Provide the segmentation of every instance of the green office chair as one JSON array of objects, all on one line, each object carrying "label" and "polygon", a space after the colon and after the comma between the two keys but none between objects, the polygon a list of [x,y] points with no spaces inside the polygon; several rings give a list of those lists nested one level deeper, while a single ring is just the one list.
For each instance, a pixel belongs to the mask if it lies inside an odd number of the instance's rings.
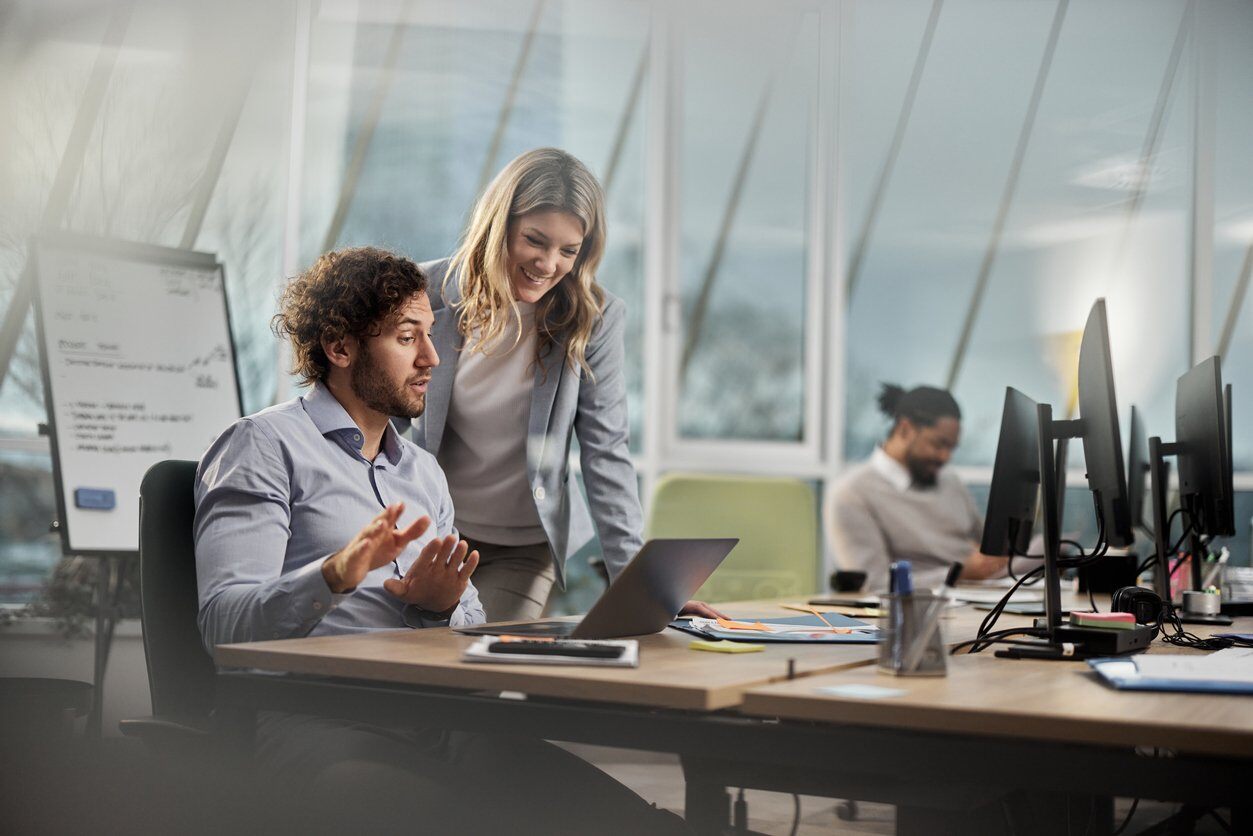
[{"label": "green office chair", "polygon": [[675,473],[663,476],[653,493],[646,537],[739,537],[740,543],[693,598],[713,602],[794,596],[800,598],[817,592],[820,560],[818,513],[812,487],[796,479]]}]

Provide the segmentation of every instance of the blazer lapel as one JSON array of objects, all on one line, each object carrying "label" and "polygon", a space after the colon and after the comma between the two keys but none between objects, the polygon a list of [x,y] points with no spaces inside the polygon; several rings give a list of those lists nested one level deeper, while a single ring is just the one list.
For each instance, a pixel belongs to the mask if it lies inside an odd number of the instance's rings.
[{"label": "blazer lapel", "polygon": [[433,341],[441,363],[433,369],[427,393],[427,409],[422,420],[425,439],[424,448],[433,455],[438,455],[453,389],[453,384],[458,361],[464,340],[458,332],[456,310],[450,305],[446,304],[435,312]]}]

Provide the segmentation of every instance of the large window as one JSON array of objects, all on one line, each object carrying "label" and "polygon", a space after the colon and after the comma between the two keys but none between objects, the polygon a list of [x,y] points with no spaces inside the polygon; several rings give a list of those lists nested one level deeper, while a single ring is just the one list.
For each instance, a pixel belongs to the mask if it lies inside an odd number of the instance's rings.
[{"label": "large window", "polygon": [[[853,459],[866,455],[883,427],[872,398],[880,381],[951,387],[965,411],[961,464],[991,465],[1004,388],[1011,384],[1063,414],[1073,414],[1078,338],[1094,299],[1107,298],[1120,406],[1138,404],[1155,430],[1173,416],[1173,378],[1187,368],[1190,330],[1188,284],[1192,88],[1188,64],[1173,47],[1190,20],[1182,3],[1138,4],[1133,16],[1123,4],[1018,4],[946,3],[933,19],[931,4],[857,4],[846,38],[850,67],[845,83],[849,226],[852,231],[848,341],[846,454]],[[1119,50],[1099,47],[1114,36],[1124,45]],[[884,85],[868,85],[865,79],[883,76]],[[902,70],[916,72],[912,88]]]},{"label": "large window", "polygon": [[[284,175],[291,76],[292,16],[290,6],[258,7],[238,1],[207,7],[155,3],[90,5],[67,15],[57,4],[17,3],[7,9],[0,98],[9,117],[0,123],[0,194],[0,296],[7,314],[14,289],[26,266],[28,241],[44,224],[79,233],[216,252],[225,267],[245,408],[253,410],[269,404],[276,384],[274,345],[267,328],[281,263]],[[56,513],[47,441],[36,436],[37,425],[46,420],[32,317],[28,317],[0,395],[0,601],[27,601],[60,557],[60,541],[48,532]],[[69,189],[59,199],[53,187],[60,176]],[[81,142],[72,141],[75,130],[84,131]]]},{"label": "large window", "polygon": [[817,89],[818,15],[795,7],[752,6],[728,11],[724,2],[685,3],[677,17],[681,47],[677,91],[682,101],[680,126],[679,267],[682,325],[677,364],[677,433],[681,438],[800,442],[804,439],[806,397],[805,368],[815,360],[805,353],[809,199]]},{"label": "large window", "polygon": [[[1253,157],[1246,151],[1253,128],[1253,5],[1243,1],[1103,0],[1100,4],[979,0],[787,0],[783,3],[637,0],[482,0],[472,3],[307,2],[194,5],[139,2],[125,21],[114,4],[64,6],[26,1],[5,5],[0,33],[0,187],[0,298],[7,306],[62,165],[78,166],[58,227],[216,253],[225,264],[246,410],[257,410],[294,391],[268,324],[280,284],[328,248],[366,243],[395,248],[421,261],[449,255],[485,182],[521,150],[556,144],[584,160],[608,191],[609,241],[599,280],[626,301],[631,441],[645,495],[660,473],[677,468],[795,475],[826,486],[884,435],[874,400],[881,382],[951,385],[967,416],[957,465],[981,497],[990,473],[1003,390],[1011,384],[1064,415],[1074,410],[1077,339],[1093,300],[1107,298],[1120,409],[1142,408],[1148,433],[1173,438],[1174,379],[1192,363],[1218,351],[1235,392],[1237,485],[1253,492],[1253,437],[1242,429],[1253,406]],[[54,512],[37,356],[29,321],[0,391],[0,599],[27,598],[60,553],[46,526]],[[583,606],[596,587],[582,557],[572,569],[572,608]],[[1249,492],[1240,494],[1235,559],[1247,563]],[[72,148],[72,127],[95,103],[85,142]],[[1089,514],[1080,501],[1068,518],[1081,528]],[[1072,450],[1073,487],[1083,464]]]}]

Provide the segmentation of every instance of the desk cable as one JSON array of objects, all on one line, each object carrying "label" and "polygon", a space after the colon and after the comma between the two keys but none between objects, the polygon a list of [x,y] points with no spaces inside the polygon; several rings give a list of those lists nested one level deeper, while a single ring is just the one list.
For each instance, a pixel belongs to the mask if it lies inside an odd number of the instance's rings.
[{"label": "desk cable", "polygon": [[[1035,642],[1011,641],[1016,636],[1046,638],[1048,634],[1046,629],[1035,627],[1023,627],[997,631],[992,629],[1012,597],[1023,585],[1031,582],[1033,578],[1042,578],[1045,566],[1041,564],[1023,574],[990,611],[981,624],[974,640],[958,643],[949,652],[954,655],[969,647],[968,653],[978,653],[995,644],[1039,644]],[[1080,543],[1070,540],[1059,541],[1076,549],[1079,554],[1058,559],[1058,568],[1073,568],[1086,566],[1106,556],[1108,548],[1103,516],[1098,512],[1097,517],[1098,526],[1097,541],[1090,551],[1085,551]],[[1038,559],[1037,555],[1021,555]],[[1010,560],[1014,556],[1011,544]]]}]

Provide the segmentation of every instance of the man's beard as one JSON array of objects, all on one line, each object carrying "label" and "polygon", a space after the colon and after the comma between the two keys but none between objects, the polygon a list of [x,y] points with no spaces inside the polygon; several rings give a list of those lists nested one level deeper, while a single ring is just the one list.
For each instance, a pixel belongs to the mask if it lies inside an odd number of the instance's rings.
[{"label": "man's beard", "polygon": [[353,366],[350,382],[353,393],[366,405],[379,413],[391,416],[415,419],[423,414],[425,407],[425,393],[410,394],[407,389],[407,381],[398,387],[392,386],[376,365],[363,341],[358,361]]},{"label": "man's beard", "polygon": [[938,478],[938,470],[930,468],[928,462],[921,460],[909,459],[907,462],[907,467],[910,473],[913,485],[917,487],[928,488],[933,487],[937,484]]}]

